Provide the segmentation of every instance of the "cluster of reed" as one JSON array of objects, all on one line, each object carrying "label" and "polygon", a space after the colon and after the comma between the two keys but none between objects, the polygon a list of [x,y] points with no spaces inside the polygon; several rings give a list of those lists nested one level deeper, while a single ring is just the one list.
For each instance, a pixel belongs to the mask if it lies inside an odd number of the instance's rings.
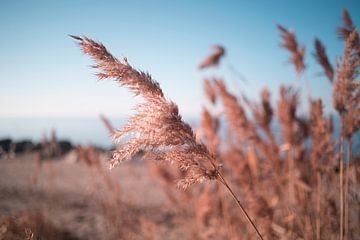
[{"label": "cluster of reed", "polygon": [[[299,113],[300,93],[296,86],[281,86],[276,107],[272,103],[269,90],[264,89],[261,94],[261,102],[254,102],[229,90],[224,81],[220,79],[204,80],[205,94],[214,107],[213,109],[204,108],[202,116],[201,140],[199,140],[189,125],[183,121],[178,111],[177,105],[165,97],[160,85],[148,74],[137,70],[128,63],[127,59],[119,60],[112,56],[103,45],[88,38],[73,36],[79,43],[83,51],[95,60],[99,79],[111,78],[130,89],[134,94],[142,96],[145,101],[136,107],[137,112],[122,129],[115,130],[107,123],[113,138],[118,144],[111,162],[111,168],[126,160],[130,160],[140,153],[144,159],[155,163],[152,168],[154,174],[161,182],[170,201],[179,209],[186,210],[196,226],[190,230],[195,238],[206,239],[252,239],[256,237],[270,239],[360,239],[360,232],[358,226],[360,222],[359,181],[360,166],[358,158],[352,156],[352,140],[360,125],[360,86],[358,76],[360,61],[360,48],[358,32],[352,22],[349,13],[345,10],[343,14],[344,24],[338,28],[339,37],[345,42],[344,54],[333,67],[320,40],[316,39],[314,55],[333,87],[333,104],[341,119],[341,132],[339,140],[334,137],[334,125],[331,117],[323,113],[323,104],[321,99],[313,99],[309,96],[310,111],[307,115]],[[294,33],[279,25],[284,48],[290,52],[293,65],[297,74],[302,75],[306,70],[305,48],[300,46]],[[216,46],[216,52],[199,65],[201,69],[218,65],[225,52],[224,47]],[[188,191],[174,191],[172,182],[178,178],[178,186]],[[279,124],[281,131],[280,137],[275,134],[274,127],[275,122]],[[194,184],[208,179],[210,183],[189,188]],[[237,207],[242,211],[243,215],[233,209]],[[222,137],[222,131],[227,131],[226,138]],[[171,163],[174,167],[161,163]],[[221,112],[216,111],[220,104]]]}]

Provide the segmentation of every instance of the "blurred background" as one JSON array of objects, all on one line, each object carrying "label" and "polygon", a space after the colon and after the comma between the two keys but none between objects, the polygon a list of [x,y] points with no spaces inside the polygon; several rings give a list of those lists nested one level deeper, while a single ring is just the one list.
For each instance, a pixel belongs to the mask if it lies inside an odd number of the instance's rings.
[{"label": "blurred background", "polygon": [[[280,39],[276,24],[280,24],[295,31],[301,44],[307,46],[305,57],[308,68],[304,77],[308,83],[308,91],[314,97],[323,97],[325,104],[325,113],[332,113],[331,87],[312,56],[314,38],[319,37],[326,45],[329,58],[333,59],[341,54],[344,43],[338,40],[335,28],[341,21],[341,10],[348,8],[355,24],[360,23],[360,17],[357,13],[360,8],[359,1],[304,1],[298,2],[280,1],[276,3],[265,1],[258,2],[232,1],[225,3],[218,1],[183,1],[179,2],[159,1],[145,1],[140,3],[136,1],[0,1],[0,28],[3,36],[0,40],[0,68],[1,72],[0,85],[0,138],[27,139],[37,141],[47,132],[55,128],[59,137],[68,139],[77,143],[91,143],[104,146],[111,145],[106,129],[102,125],[98,116],[103,113],[114,122],[115,127],[120,127],[124,121],[132,112],[132,107],[138,101],[125,89],[110,81],[98,82],[94,76],[95,70],[88,67],[93,63],[84,56],[68,34],[87,36],[101,42],[118,58],[126,56],[132,65],[142,70],[149,71],[160,84],[167,96],[179,105],[180,111],[187,121],[195,123],[199,120],[202,106],[206,103],[203,98],[202,79],[207,76],[215,75],[226,80],[232,88],[236,87],[248,95],[256,99],[263,87],[267,87],[273,95],[275,102],[279,84],[293,82],[297,77],[288,61],[288,54],[280,49]],[[197,67],[201,60],[211,52],[211,48],[215,43],[225,47],[226,53],[221,66],[214,70],[200,72]],[[304,94],[304,112],[308,108],[306,94]]]},{"label": "blurred background", "polygon": [[[358,103],[358,76],[347,68],[345,59],[359,63],[359,36],[355,29],[360,23],[360,1],[353,0],[335,1],[139,1],[10,1],[0,1],[0,240],[9,239],[197,239],[256,239],[254,230],[237,208],[236,202],[222,185],[222,173],[266,239],[340,239],[360,239],[360,154]],[[137,148],[131,160],[109,172],[109,162],[115,147],[110,136],[113,128],[120,129],[135,112],[134,106],[142,100],[114,81],[98,81],[92,60],[83,53],[74,39],[68,35],[85,36],[102,43],[118,59],[125,57],[134,68],[149,72],[160,85],[167,98],[178,104],[180,114],[194,129],[197,139],[203,143],[211,154],[218,168],[205,173],[216,178],[204,184],[196,184],[185,191],[176,188],[178,181],[195,173],[170,165],[139,160],[145,157],[143,145]],[[314,37],[320,39],[335,70],[350,73],[344,79],[337,74],[332,84],[314,57]],[[305,47],[305,72],[296,72],[290,58],[301,53],[301,46]],[[333,93],[346,98],[345,111],[333,108]],[[202,64],[216,54],[220,50],[216,64]],[[284,44],[298,41],[298,48],[285,49]],[[347,134],[345,139],[339,138],[341,126]],[[136,138],[140,133],[135,130],[128,136]],[[162,153],[176,149],[166,145]],[[184,151],[187,145],[182,143],[176,146]],[[344,56],[344,47],[351,55]],[[339,37],[339,29],[346,33]]]}]

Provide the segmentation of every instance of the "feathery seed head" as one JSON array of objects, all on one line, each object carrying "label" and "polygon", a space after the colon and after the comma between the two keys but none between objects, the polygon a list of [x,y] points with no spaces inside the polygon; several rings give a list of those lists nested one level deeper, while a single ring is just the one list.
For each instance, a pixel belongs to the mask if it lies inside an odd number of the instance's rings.
[{"label": "feathery seed head", "polygon": [[291,53],[291,58],[290,60],[293,64],[297,73],[300,74],[304,71],[306,67],[304,62],[305,48],[306,47],[300,47],[295,35],[296,34],[292,32],[280,25],[276,25],[281,33],[281,36],[283,40],[283,42],[281,46],[286,49]]},{"label": "feathery seed head", "polygon": [[330,82],[332,83],[334,78],[334,70],[329,60],[324,46],[319,39],[316,38],[315,41],[315,46],[316,52],[313,54],[318,62],[323,68],[326,75]]},{"label": "feathery seed head", "polygon": [[113,78],[121,84],[129,88],[136,96],[139,95],[146,99],[144,103],[139,104],[136,108],[137,113],[132,117],[122,129],[113,131],[113,140],[121,143],[114,152],[110,167],[112,168],[122,161],[132,159],[140,152],[145,152],[144,158],[160,161],[165,161],[176,164],[181,170],[185,171],[185,177],[180,180],[178,185],[185,189],[194,183],[206,180],[216,179],[218,168],[215,164],[215,160],[206,147],[201,143],[196,142],[195,134],[189,125],[183,121],[179,114],[177,105],[165,98],[159,83],[152,79],[149,74],[137,70],[130,66],[127,60],[120,61],[111,55],[102,44],[85,37],[71,36],[80,43],[79,44],[84,53],[93,58],[96,63],[94,67],[102,71],[98,74],[99,79]]},{"label": "feathery seed head", "polygon": [[213,48],[215,51],[204,60],[198,67],[199,69],[210,68],[208,67],[218,66],[221,58],[224,56],[225,52],[225,48],[219,45],[214,45]]}]

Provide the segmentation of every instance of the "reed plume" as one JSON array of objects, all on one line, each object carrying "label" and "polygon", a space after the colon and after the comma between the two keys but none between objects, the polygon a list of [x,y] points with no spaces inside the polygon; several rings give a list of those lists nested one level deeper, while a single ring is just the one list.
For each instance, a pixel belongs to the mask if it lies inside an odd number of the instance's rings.
[{"label": "reed plume", "polygon": [[290,144],[291,145],[295,145],[296,141],[294,133],[295,124],[296,120],[296,112],[298,104],[298,98],[299,98],[298,94],[293,88],[289,87],[281,86],[280,91],[280,99],[278,102],[278,118],[282,125],[282,135],[286,143]]},{"label": "reed plume", "polygon": [[215,66],[218,66],[219,63],[221,58],[224,56],[225,52],[225,48],[219,45],[215,45],[213,46],[214,52],[210,55],[200,64],[199,64],[198,68],[201,69],[207,68]]},{"label": "reed plume", "polygon": [[310,102],[311,108],[310,112],[311,116],[310,123],[310,134],[312,141],[312,146],[310,152],[310,157],[312,169],[315,174],[313,177],[316,184],[316,219],[315,223],[316,227],[316,239],[321,239],[321,222],[322,210],[324,203],[324,197],[322,193],[322,175],[325,173],[329,173],[336,164],[334,155],[336,146],[336,141],[332,140],[333,129],[333,125],[331,120],[323,116],[323,105],[321,99],[313,100]]},{"label": "reed plume", "polygon": [[[351,17],[350,14],[347,9],[344,9],[343,12],[343,25],[337,28],[338,37],[342,40],[346,41],[352,32],[353,33],[355,29],[356,31],[356,26],[354,25]],[[357,54],[360,55],[360,41],[358,32],[356,32],[354,38],[353,43]]]},{"label": "reed plume", "polygon": [[202,129],[205,140],[210,151],[210,152],[215,154],[220,143],[220,140],[217,132],[219,127],[219,119],[211,115],[209,111],[204,107],[203,109],[202,118]]},{"label": "reed plume", "polygon": [[238,206],[258,235],[260,239],[263,239],[260,233],[231,188],[220,172],[215,158],[209,151],[205,145],[196,141],[196,137],[190,125],[184,122],[178,111],[177,105],[166,98],[158,82],[154,81],[149,74],[137,70],[130,66],[126,58],[121,61],[112,56],[103,45],[86,37],[70,36],[77,40],[83,52],[93,58],[97,64],[94,67],[101,70],[97,75],[99,79],[103,79],[110,78],[114,79],[122,85],[127,86],[136,96],[140,94],[146,101],[136,106],[137,113],[131,118],[123,128],[115,131],[112,136],[115,141],[120,143],[114,152],[110,167],[114,167],[124,160],[129,160],[135,157],[135,155],[141,151],[145,153],[143,158],[155,161],[165,161],[176,164],[180,170],[184,171],[185,175],[178,183],[179,187],[186,189],[193,184],[199,182],[206,180],[217,180],[223,184],[231,194]]},{"label": "reed plume", "polygon": [[323,104],[321,99],[317,100],[313,100],[310,102],[311,108],[310,113],[311,117],[310,122],[311,123],[310,130],[310,134],[312,139],[311,160],[315,170],[318,171],[321,169],[330,169],[334,164],[334,153],[336,145],[336,141],[332,139],[333,129],[333,125],[332,120],[324,116],[323,111]]},{"label": "reed plume", "polygon": [[100,118],[108,132],[111,134],[115,133],[115,130],[108,118],[104,115],[100,115]]},{"label": "reed plume", "polygon": [[324,46],[319,39],[316,38],[315,41],[315,48],[316,50],[314,54],[313,54],[320,65],[323,67],[325,74],[331,83],[333,82],[334,76],[334,71],[333,67],[330,62],[326,53],[326,50]]},{"label": "reed plume", "polygon": [[[342,117],[345,114],[351,113],[353,110],[358,111],[358,105],[356,105],[360,98],[359,82],[358,82],[357,78],[359,74],[360,59],[358,55],[354,54],[354,42],[356,38],[357,31],[354,30],[347,39],[343,57],[342,62],[338,63],[337,70],[337,78],[335,82],[334,89],[333,101],[334,107],[339,113]],[[352,134],[355,130],[347,129],[348,134]]]},{"label": "reed plume", "polygon": [[233,131],[239,141],[239,142],[246,141],[258,140],[259,139],[254,126],[249,120],[247,116],[244,108],[235,96],[229,92],[225,85],[225,83],[219,79],[214,81],[220,97],[223,103],[225,115],[230,125],[231,130]]},{"label": "reed plume", "polygon": [[197,182],[215,179],[218,169],[214,158],[203,144],[196,142],[195,135],[190,126],[184,122],[178,112],[178,108],[176,104],[166,99],[158,82],[154,81],[149,74],[137,70],[130,66],[127,60],[120,61],[111,55],[103,45],[85,37],[71,36],[75,39],[78,40],[82,50],[96,61],[95,68],[103,70],[97,74],[99,79],[112,78],[122,85],[126,86],[136,95],[142,96],[146,101],[136,106],[137,113],[128,122],[123,128],[114,132],[112,137],[114,141],[118,142],[125,141],[117,147],[113,154],[113,158],[110,165],[111,169],[122,161],[132,159],[135,155],[141,151],[145,152],[145,158],[149,158],[158,161],[166,161],[177,164],[180,169],[186,171],[187,175],[177,183],[179,186],[185,189]]},{"label": "reed plume", "polygon": [[[341,117],[340,149],[340,157],[339,161],[340,173],[340,209],[341,207],[340,216],[340,239],[342,239],[344,233],[347,237],[348,227],[347,212],[344,213],[344,209],[347,209],[348,181],[348,171],[350,158],[346,161],[345,192],[343,188],[344,184],[343,168],[344,150],[344,142],[345,138],[351,144],[352,135],[360,128],[360,84],[358,79],[360,62],[359,53],[359,36],[355,28],[351,33],[347,35],[345,47],[342,61],[337,63],[337,69],[336,78],[333,95],[333,103],[334,107],[338,112]],[[349,27],[351,20],[348,13],[344,11],[344,23]]]},{"label": "reed plume", "polygon": [[263,89],[261,93],[261,95],[262,99],[261,104],[252,104],[251,106],[253,114],[258,125],[262,127],[265,131],[267,134],[272,132],[271,131],[270,126],[273,116],[273,109],[270,102],[270,93],[268,89]]},{"label": "reed plume", "polygon": [[216,94],[213,84],[210,80],[206,79],[204,79],[203,83],[206,97],[207,97],[209,101],[213,104],[217,103],[216,102]]},{"label": "reed plume", "polygon": [[282,26],[281,25],[277,25],[278,28],[281,33],[281,36],[283,40],[283,42],[281,46],[286,49],[291,53],[291,57],[290,61],[294,66],[297,73],[300,74],[304,71],[306,67],[304,62],[305,48],[300,46],[296,38],[295,33],[288,30]]}]

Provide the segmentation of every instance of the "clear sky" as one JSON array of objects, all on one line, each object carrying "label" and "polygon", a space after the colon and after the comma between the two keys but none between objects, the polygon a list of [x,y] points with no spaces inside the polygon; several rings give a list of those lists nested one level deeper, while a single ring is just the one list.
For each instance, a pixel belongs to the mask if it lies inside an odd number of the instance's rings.
[{"label": "clear sky", "polygon": [[[348,8],[356,25],[360,24],[360,1],[198,1],[24,1],[9,1],[1,0],[0,5],[0,117],[96,117],[100,112],[112,117],[127,115],[136,101],[129,92],[110,81],[98,82],[94,75],[95,70],[90,68],[91,62],[88,57],[84,56],[68,34],[84,35],[100,41],[117,57],[126,56],[133,66],[149,72],[158,81],[169,98],[178,103],[181,113],[186,116],[197,116],[203,103],[202,77],[214,74],[220,77],[224,77],[231,88],[236,92],[234,81],[238,81],[239,87],[251,97],[257,97],[262,87],[269,87],[275,99],[280,83],[291,84],[296,78],[292,66],[287,63],[288,53],[279,47],[280,37],[275,25],[278,23],[295,30],[299,41],[306,46],[306,61],[308,68],[305,77],[309,83],[312,95],[324,97],[329,110],[331,105],[331,88],[325,77],[319,77],[320,68],[315,64],[312,56],[314,36],[319,37],[325,44],[333,63],[336,56],[341,54],[343,45],[337,38],[335,29],[341,22],[341,15],[343,8]],[[210,51],[210,47],[214,44],[220,44],[226,47],[227,53],[221,69],[201,72],[195,68]],[[236,80],[229,70],[230,63],[249,80],[246,84]]]}]

